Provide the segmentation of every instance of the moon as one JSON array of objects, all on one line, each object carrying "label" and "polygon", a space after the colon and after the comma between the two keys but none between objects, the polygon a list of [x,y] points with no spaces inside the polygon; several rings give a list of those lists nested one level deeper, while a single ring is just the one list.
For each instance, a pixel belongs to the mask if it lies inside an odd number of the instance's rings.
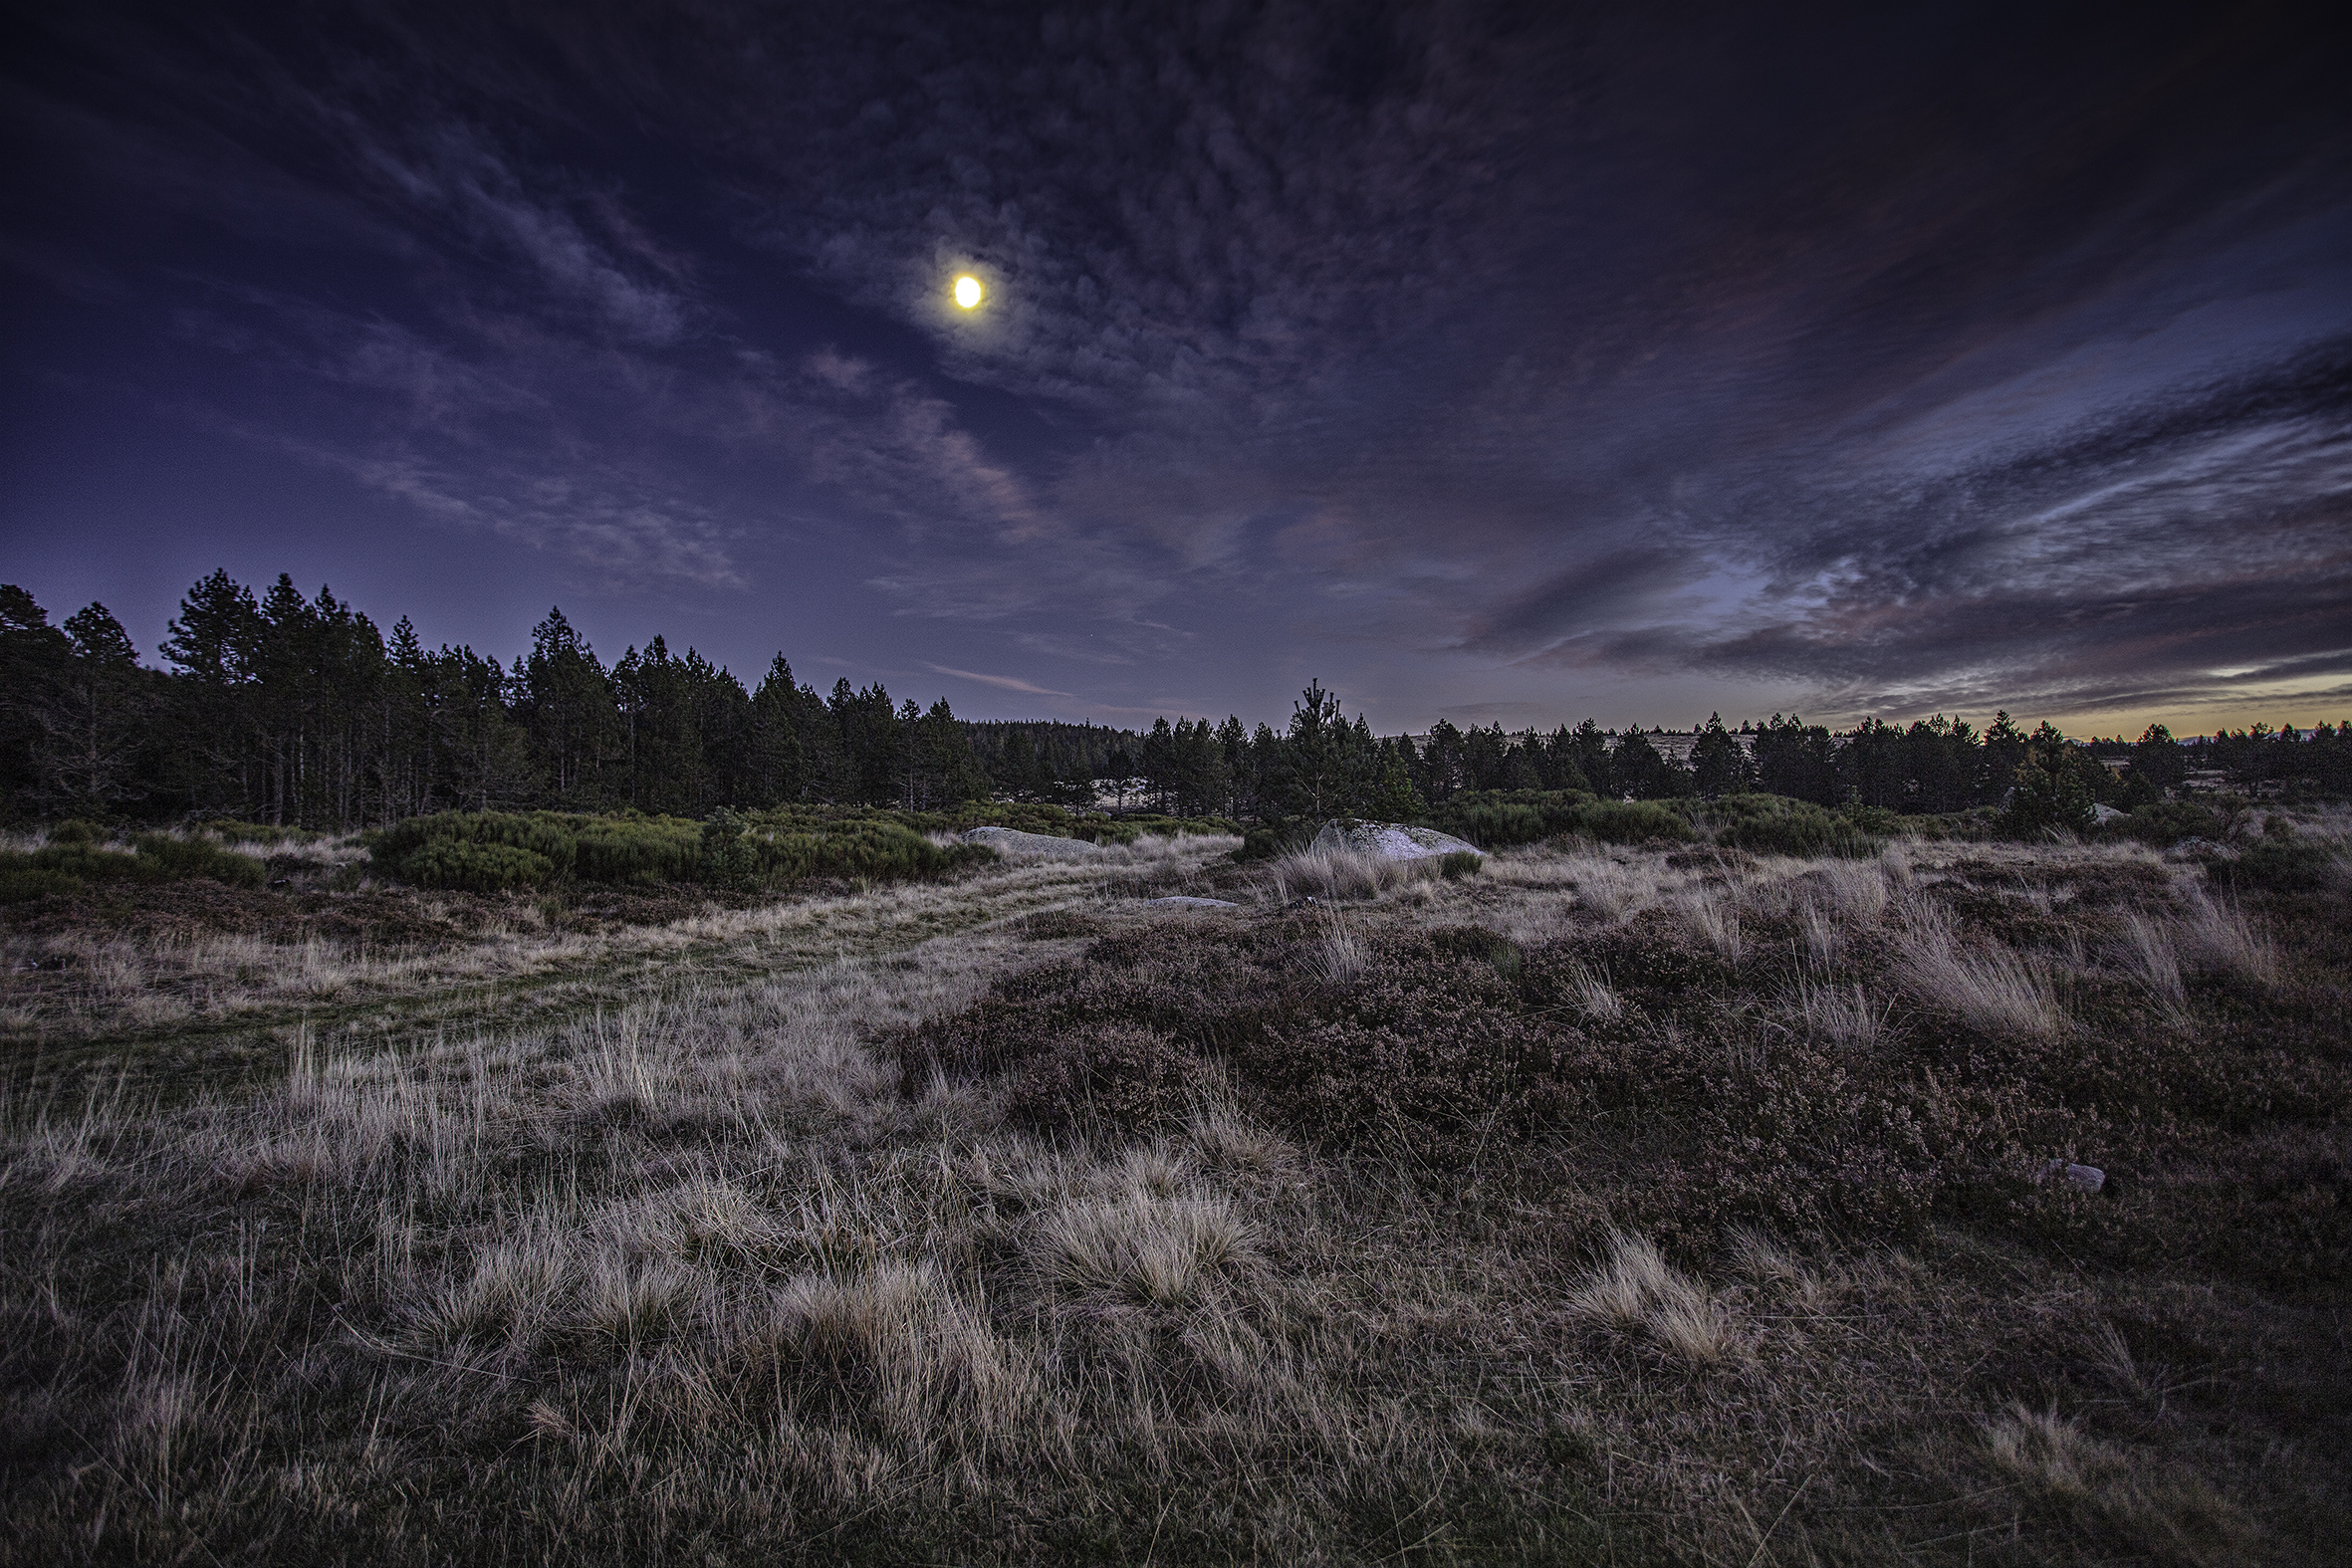
[{"label": "moon", "polygon": [[967,311],[975,309],[983,299],[983,289],[979,280],[970,274],[957,276],[953,284],[953,297],[957,306]]}]

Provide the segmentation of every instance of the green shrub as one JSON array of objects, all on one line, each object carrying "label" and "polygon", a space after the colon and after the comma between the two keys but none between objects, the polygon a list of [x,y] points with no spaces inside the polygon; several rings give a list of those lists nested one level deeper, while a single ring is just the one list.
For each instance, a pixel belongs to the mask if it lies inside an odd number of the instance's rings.
[{"label": "green shrub", "polygon": [[992,861],[995,853],[984,846],[961,844],[943,848],[901,822],[878,813],[824,824],[821,830],[776,830],[764,827],[766,812],[753,818],[754,828],[747,836],[757,856],[759,879],[772,882],[812,876],[880,879],[937,876],[961,866]]},{"label": "green shrub", "polygon": [[1839,808],[1837,815],[1862,833],[1881,836],[1891,835],[1900,829],[1902,823],[1900,813],[1889,807],[1865,804],[1857,800],[1850,800]]},{"label": "green shrub", "polygon": [[1807,802],[1776,795],[1755,794],[1725,797],[1704,808],[1716,825],[1714,835],[1717,844],[1756,853],[1808,857],[1828,855],[1862,858],[1877,853],[1881,845],[1847,817]]},{"label": "green shrub", "polygon": [[1275,829],[1262,827],[1249,829],[1244,835],[1242,845],[1233,852],[1232,858],[1238,861],[1251,861],[1275,858],[1284,851],[1281,836]]},{"label": "green shrub", "polygon": [[103,843],[111,836],[109,830],[102,825],[82,818],[70,818],[57,823],[46,834],[51,845],[95,845]]},{"label": "green shrub", "polygon": [[208,878],[229,886],[259,887],[267,880],[265,863],[253,856],[237,853],[205,838],[181,838],[159,833],[140,834],[134,842],[142,873],[158,880],[177,880],[199,877]]},{"label": "green shrub", "polygon": [[2127,817],[2107,823],[2108,834],[2132,838],[2165,848],[2187,838],[2203,838],[2219,842],[2231,837],[2245,815],[2242,803],[2234,801],[2218,802],[2179,799],[2148,802],[2134,809]]},{"label": "green shrub", "polygon": [[84,883],[78,878],[60,871],[32,868],[21,863],[23,856],[10,856],[9,860],[17,863],[0,862],[0,904],[24,903],[51,894],[71,894],[82,891]]},{"label": "green shrub", "polygon": [[573,852],[567,868],[582,881],[623,884],[697,880],[702,874],[703,824],[677,817],[617,816],[568,818]]},{"label": "green shrub", "polygon": [[2317,839],[2267,835],[2245,845],[2235,863],[2227,867],[2226,876],[2234,885],[2281,893],[2320,892],[2336,884],[2341,874],[2342,852],[2333,844]]},{"label": "green shrub", "polygon": [[1484,865],[1484,857],[1476,853],[1467,851],[1458,851],[1439,857],[1439,869],[1442,877],[1450,881],[1479,874]]},{"label": "green shrub", "polygon": [[1603,800],[1579,790],[1469,791],[1450,798],[1428,816],[1427,823],[1490,850],[1571,833],[1615,843],[1638,843],[1656,840],[1689,841],[1696,836],[1687,817],[1674,806],[1660,802]]},{"label": "green shrub", "polygon": [[40,896],[44,892],[72,892],[87,884],[129,882],[156,883],[205,877],[231,886],[258,887],[266,880],[266,866],[257,858],[235,853],[206,838],[180,838],[160,833],[139,834],[134,852],[102,847],[87,840],[54,841],[30,853],[0,855],[0,872],[32,877],[20,899]]},{"label": "green shrub", "polygon": [[1466,791],[1450,797],[1425,818],[1429,825],[1487,849],[1536,842],[1559,833],[1579,830],[1583,810],[1595,803],[1595,796],[1582,790],[1516,790],[1512,791]]},{"label": "green shrub", "polygon": [[1679,842],[1693,841],[1697,836],[1688,819],[1672,806],[1656,801],[1620,801],[1596,800],[1581,808],[1572,830],[1603,842],[1629,845],[1661,840]]},{"label": "green shrub", "polygon": [[[934,844],[896,813],[791,807],[745,815],[724,809],[706,823],[680,818],[624,814],[593,816],[555,813],[451,812],[401,821],[370,836],[376,863],[403,879],[423,885],[484,889],[531,885],[562,879],[610,884],[704,881],[713,885],[742,888],[815,876],[880,879],[929,876],[993,858],[983,846]],[[466,848],[512,850],[531,859],[459,853]]]},{"label": "green shrub", "polygon": [[545,855],[508,844],[445,840],[425,844],[406,855],[401,862],[401,876],[420,886],[486,893],[539,885],[552,879],[557,871],[554,862]]},{"label": "green shrub", "polygon": [[152,867],[142,868],[137,857],[128,852],[102,848],[86,841],[70,841],[62,843],[52,843],[31,853],[27,862],[34,868],[60,873],[87,882],[108,882],[137,880],[159,880]]}]

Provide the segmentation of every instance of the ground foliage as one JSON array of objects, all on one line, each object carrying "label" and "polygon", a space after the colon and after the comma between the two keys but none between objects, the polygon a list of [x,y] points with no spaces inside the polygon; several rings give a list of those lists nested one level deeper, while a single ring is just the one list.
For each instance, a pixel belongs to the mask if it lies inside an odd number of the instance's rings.
[{"label": "ground foliage", "polygon": [[[2224,843],[1895,838],[1881,855],[1791,857],[1705,840],[1746,817],[1690,815],[1692,841],[1612,846],[1578,833],[1497,852],[1478,873],[1223,859],[1232,839],[1146,839],[1090,856],[779,898],[701,883],[582,884],[533,895],[328,885],[338,845],[282,839],[321,868],[288,888],[119,882],[123,906],[275,921],[207,956],[186,934],[12,925],[3,1007],[89,1008],[128,965],[197,965],[181,1001],[288,982],[243,1028],[174,1026],[161,1011],[114,1050],[23,1051],[0,1133],[0,1477],[12,1522],[0,1560],[1038,1562],[2329,1563],[2352,1522],[2347,1371],[2347,930],[2341,820],[2271,818]],[[444,930],[438,965],[373,970],[374,950],[299,939],[305,913],[340,906]],[[557,915],[586,898],[617,912],[593,943]],[[2109,1172],[2095,1198],[2048,1176],[2066,1158]],[[1228,896],[1237,909],[1183,912],[1143,902],[1174,892]],[[86,972],[17,969],[78,954]]]}]

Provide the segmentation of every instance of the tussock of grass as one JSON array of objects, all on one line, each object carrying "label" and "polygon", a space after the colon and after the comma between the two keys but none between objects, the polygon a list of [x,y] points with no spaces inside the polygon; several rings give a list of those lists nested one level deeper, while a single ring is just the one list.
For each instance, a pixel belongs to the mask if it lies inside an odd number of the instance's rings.
[{"label": "tussock of grass", "polygon": [[1417,883],[1442,876],[1441,856],[1402,860],[1346,848],[1312,847],[1281,856],[1268,867],[1267,894],[1278,905],[1307,898],[1328,902],[1377,899]]},{"label": "tussock of grass", "polygon": [[1582,963],[1571,963],[1561,973],[1565,988],[1580,1012],[1596,1021],[1615,1022],[1624,1016],[1623,1002],[1601,973]]},{"label": "tussock of grass", "polygon": [[1568,1298],[1572,1313],[1645,1334],[1675,1355],[1697,1364],[1723,1361],[1734,1347],[1729,1324],[1719,1304],[1696,1282],[1673,1267],[1649,1237],[1621,1232],[1609,1236],[1607,1254],[1597,1269]]},{"label": "tussock of grass", "polygon": [[1846,1051],[1869,1051],[1878,1045],[1885,1031],[1889,1008],[1873,1006],[1860,985],[1840,986],[1800,982],[1792,997],[1790,1010],[1793,1020],[1807,1033]]},{"label": "tussock of grass", "polygon": [[1684,912],[1693,929],[1719,954],[1732,963],[1738,963],[1746,951],[1738,905],[1732,898],[1701,890],[1687,897],[1683,903]]},{"label": "tussock of grass", "polygon": [[1247,1256],[1251,1233],[1225,1201],[1214,1197],[1165,1196],[1145,1188],[1112,1200],[1079,1202],[1055,1211],[1039,1225],[1034,1241],[1045,1276],[1057,1284],[1113,1293],[1164,1306],[1189,1302]]},{"label": "tussock of grass", "polygon": [[1320,923],[1317,946],[1314,955],[1316,973],[1327,985],[1344,987],[1362,973],[1367,961],[1366,947],[1352,927],[1338,920],[1328,918]]},{"label": "tussock of grass", "polygon": [[1921,1000],[1987,1030],[2034,1036],[2051,1035],[2063,1025],[2055,995],[2044,973],[2029,959],[2001,947],[1969,948],[1962,944],[1948,914],[1934,901],[1921,898],[1908,906],[1900,939],[1906,983]]}]

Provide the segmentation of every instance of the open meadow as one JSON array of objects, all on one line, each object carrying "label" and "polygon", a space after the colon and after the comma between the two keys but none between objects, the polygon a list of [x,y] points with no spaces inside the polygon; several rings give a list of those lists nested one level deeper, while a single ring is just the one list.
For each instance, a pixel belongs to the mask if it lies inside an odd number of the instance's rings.
[{"label": "open meadow", "polygon": [[389,887],[327,840],[282,887],[168,882],[11,906],[1,929],[0,1562],[2325,1564],[2352,1538],[2352,908],[2343,817],[2304,815],[2250,851],[1888,836],[1820,857],[1559,835],[1467,866],[1310,853],[1240,861],[1235,838],[1201,835],[955,866],[928,880],[720,895],[682,888],[563,897]]}]

